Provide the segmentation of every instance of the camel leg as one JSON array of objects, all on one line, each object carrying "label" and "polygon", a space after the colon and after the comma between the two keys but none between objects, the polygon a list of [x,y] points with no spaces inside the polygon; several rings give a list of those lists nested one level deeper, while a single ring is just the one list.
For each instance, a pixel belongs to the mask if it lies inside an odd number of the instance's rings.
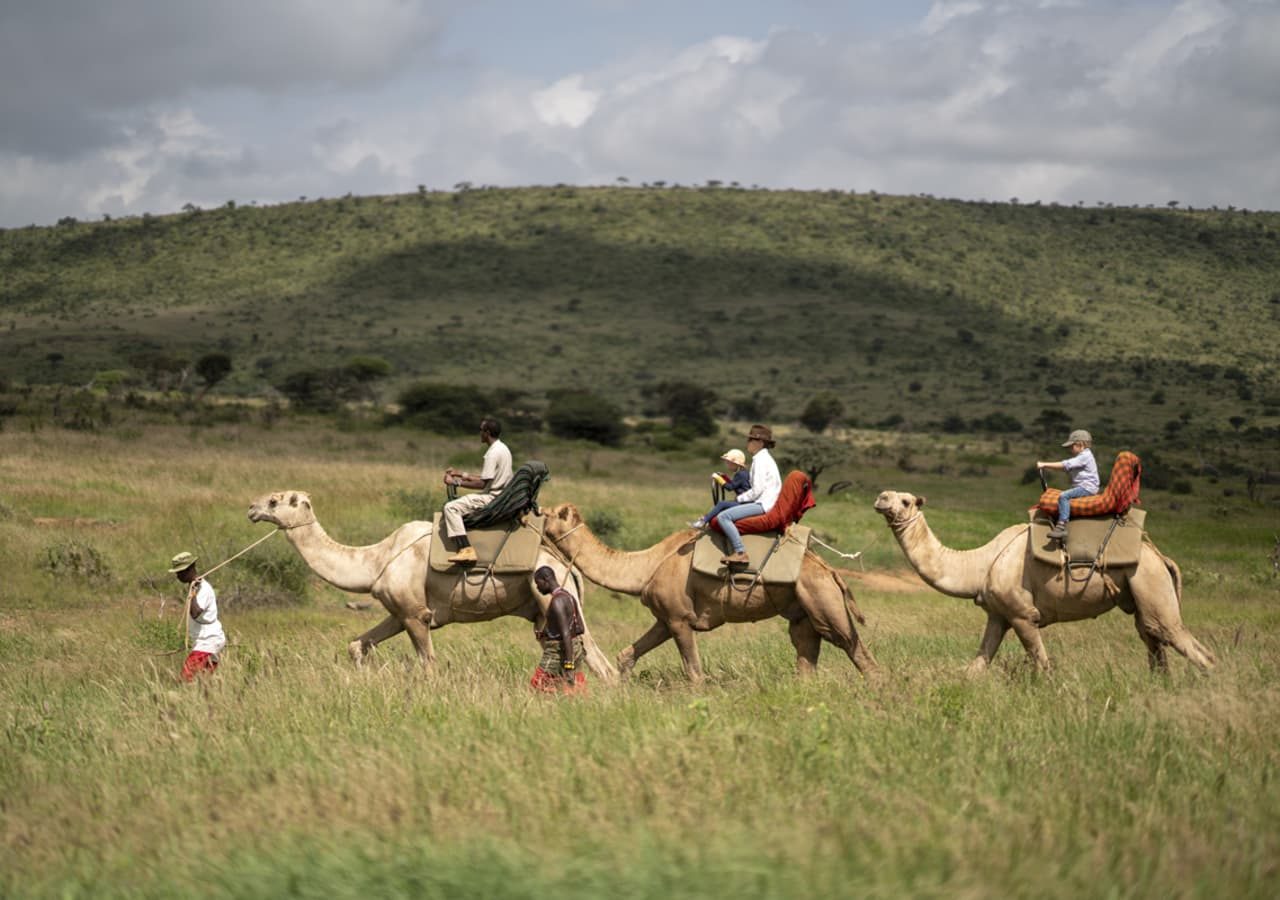
[{"label": "camel leg", "polygon": [[404,623],[424,671],[429,671],[435,660],[432,639],[429,626],[418,618],[409,618]]},{"label": "camel leg", "polygon": [[638,660],[642,656],[671,638],[671,633],[666,623],[657,620],[650,629],[630,646],[620,653],[617,661],[620,676],[624,678],[628,675]]},{"label": "camel leg", "polygon": [[821,640],[811,620],[807,616],[791,622],[789,629],[789,635],[797,654],[797,674],[801,676],[811,675],[816,671],[821,645]]},{"label": "camel leg", "polygon": [[1002,617],[993,613],[988,613],[988,618],[985,630],[980,643],[978,654],[966,669],[966,673],[972,675],[980,675],[986,672],[1010,627],[1009,623]]},{"label": "camel leg", "polygon": [[1149,666],[1152,671],[1167,672],[1168,668],[1165,648],[1161,641],[1146,630],[1142,615],[1139,611],[1134,616],[1135,626],[1147,649]]},{"label": "camel leg", "polygon": [[379,643],[401,632],[405,627],[401,620],[393,616],[388,616],[376,626],[349,643],[348,648],[349,655],[355,665],[359,667],[369,652]]},{"label": "camel leg", "polygon": [[1022,643],[1026,651],[1035,664],[1038,671],[1047,672],[1050,668],[1050,662],[1047,652],[1044,647],[1040,631],[1037,625],[1028,618],[1013,619],[1010,624]]},{"label": "camel leg", "polygon": [[700,657],[694,633],[687,621],[682,620],[672,623],[668,623],[668,627],[678,647],[686,675],[693,683],[700,683],[703,679],[703,675]]},{"label": "camel leg", "polygon": [[1172,647],[1203,671],[1208,671],[1217,663],[1214,655],[1195,638],[1182,622],[1177,588],[1162,559],[1155,554],[1142,553],[1137,570],[1130,578],[1129,585],[1137,610],[1135,615],[1141,622],[1146,635]]},{"label": "camel leg", "polygon": [[878,666],[872,654],[858,635],[850,609],[846,604],[844,590],[835,574],[824,568],[814,567],[803,569],[797,587],[796,598],[818,636],[843,649],[862,675],[870,676],[876,673]]}]

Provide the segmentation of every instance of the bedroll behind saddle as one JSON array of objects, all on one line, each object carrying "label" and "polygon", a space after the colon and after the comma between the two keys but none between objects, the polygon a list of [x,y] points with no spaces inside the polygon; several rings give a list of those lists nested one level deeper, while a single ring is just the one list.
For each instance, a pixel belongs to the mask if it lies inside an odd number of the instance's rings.
[{"label": "bedroll behind saddle", "polygon": [[517,517],[529,510],[538,513],[537,497],[542,484],[549,476],[549,469],[543,462],[532,460],[521,465],[514,473],[512,479],[494,498],[489,504],[464,516],[463,523],[468,530],[492,527]]},{"label": "bedroll behind saddle", "polygon": [[[763,515],[740,519],[735,523],[740,535],[757,534],[787,530],[788,526],[800,520],[804,513],[816,505],[812,489],[812,482],[807,474],[798,470],[793,470],[785,477],[778,500],[773,508]],[[717,533],[721,533],[718,523],[714,521],[709,524],[709,529]]]}]

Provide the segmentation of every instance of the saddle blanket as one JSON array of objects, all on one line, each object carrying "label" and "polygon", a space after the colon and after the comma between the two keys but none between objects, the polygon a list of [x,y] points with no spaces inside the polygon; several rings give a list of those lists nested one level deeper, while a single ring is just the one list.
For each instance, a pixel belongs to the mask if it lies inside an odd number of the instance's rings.
[{"label": "saddle blanket", "polygon": [[[474,570],[487,570],[491,563],[494,574],[532,572],[535,567],[541,545],[545,517],[530,513],[520,519],[508,521],[495,528],[467,529],[467,536],[478,557],[479,562],[466,568]],[[446,547],[441,514],[436,513],[433,518],[433,532],[430,540],[429,563],[431,569],[438,572],[461,569],[448,561],[454,551],[452,547]]]},{"label": "saddle blanket", "polygon": [[[1108,568],[1136,566],[1141,550],[1146,512],[1136,507],[1130,507],[1126,514],[1119,519],[1099,563],[1100,567]],[[1111,527],[1114,517],[1109,516],[1100,518],[1071,519],[1067,526],[1066,553],[1069,564],[1091,564],[1098,555],[1099,548]],[[1033,554],[1038,560],[1060,567],[1064,561],[1061,543],[1047,537],[1054,520],[1039,509],[1031,511],[1030,546]]]},{"label": "saddle blanket", "polygon": [[[799,575],[804,555],[808,548],[811,532],[811,528],[797,524],[791,526],[785,535],[773,533],[741,535],[750,561],[744,573],[754,575],[759,572],[761,581],[767,584],[794,584]],[[719,561],[732,550],[727,538],[720,532],[707,532],[697,539],[694,550],[692,567],[695,572],[721,578],[725,577],[729,570]]]}]

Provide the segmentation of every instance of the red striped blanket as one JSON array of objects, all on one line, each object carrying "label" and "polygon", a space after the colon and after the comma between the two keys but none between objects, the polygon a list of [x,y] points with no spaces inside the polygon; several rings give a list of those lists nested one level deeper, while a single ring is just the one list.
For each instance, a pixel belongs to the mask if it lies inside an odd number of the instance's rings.
[{"label": "red striped blanket", "polygon": [[[1118,454],[1105,488],[1098,494],[1070,500],[1071,518],[1124,514],[1130,506],[1140,502],[1138,498],[1140,488],[1141,460],[1131,451],[1123,451]],[[1057,517],[1060,489],[1049,488],[1043,492],[1034,508],[1039,508],[1053,517]]]}]

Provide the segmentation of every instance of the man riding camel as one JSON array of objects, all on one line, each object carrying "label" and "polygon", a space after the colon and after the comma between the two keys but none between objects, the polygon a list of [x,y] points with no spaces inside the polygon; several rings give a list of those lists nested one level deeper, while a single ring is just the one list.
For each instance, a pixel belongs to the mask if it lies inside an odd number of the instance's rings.
[{"label": "man riding camel", "polygon": [[480,440],[488,446],[483,458],[482,471],[478,476],[447,467],[444,473],[443,484],[474,489],[479,492],[458,497],[444,504],[443,513],[446,536],[454,541],[455,552],[449,561],[455,564],[468,565],[478,562],[476,553],[467,536],[463,518],[466,514],[487,507],[513,477],[512,455],[507,445],[500,440],[501,426],[498,420],[487,417],[480,422]]}]

